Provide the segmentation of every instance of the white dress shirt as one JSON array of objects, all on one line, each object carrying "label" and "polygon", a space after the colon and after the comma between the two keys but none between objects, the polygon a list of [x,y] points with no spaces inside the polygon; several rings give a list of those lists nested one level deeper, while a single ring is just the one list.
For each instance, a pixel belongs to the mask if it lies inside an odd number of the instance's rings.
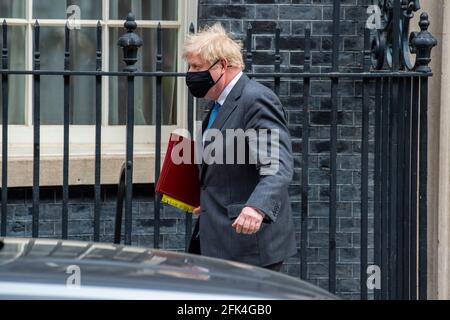
[{"label": "white dress shirt", "polygon": [[236,75],[233,79],[225,88],[220,95],[217,101],[222,107],[227,97],[242,75],[243,73],[242,71]]},{"label": "white dress shirt", "polygon": [[[227,97],[236,84],[242,75],[243,73],[242,71],[236,75],[232,80],[224,89],[220,95],[217,101],[220,105],[222,107]],[[205,142],[205,135],[204,133],[202,141],[203,141],[203,146]],[[205,133],[206,133],[207,130],[205,130]]]}]

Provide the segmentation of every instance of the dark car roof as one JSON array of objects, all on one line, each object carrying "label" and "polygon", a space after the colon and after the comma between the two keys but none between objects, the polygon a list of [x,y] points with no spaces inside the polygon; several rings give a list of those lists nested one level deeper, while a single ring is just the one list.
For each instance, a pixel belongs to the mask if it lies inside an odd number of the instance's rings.
[{"label": "dark car roof", "polygon": [[[278,273],[240,263],[182,253],[111,244],[43,239],[0,238],[3,247],[0,251],[0,298],[65,298],[174,299],[331,299],[337,298],[321,289],[306,282]],[[75,287],[69,279],[74,269],[78,269],[80,274],[80,287]]]}]

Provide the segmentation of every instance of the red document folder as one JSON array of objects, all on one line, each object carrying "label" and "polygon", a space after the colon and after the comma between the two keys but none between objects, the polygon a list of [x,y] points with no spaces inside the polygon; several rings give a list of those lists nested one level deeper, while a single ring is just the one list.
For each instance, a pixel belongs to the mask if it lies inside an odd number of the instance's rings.
[{"label": "red document folder", "polygon": [[[200,206],[200,189],[198,165],[194,162],[195,152],[195,141],[172,133],[170,137],[166,154],[163,164],[160,176],[156,185],[156,192],[163,196],[161,201],[187,212],[191,212],[196,207]],[[185,151],[190,152],[190,161],[183,161],[178,164],[176,159],[182,157]],[[174,147],[183,142],[183,144],[176,148]],[[189,155],[187,154],[185,160]]]}]

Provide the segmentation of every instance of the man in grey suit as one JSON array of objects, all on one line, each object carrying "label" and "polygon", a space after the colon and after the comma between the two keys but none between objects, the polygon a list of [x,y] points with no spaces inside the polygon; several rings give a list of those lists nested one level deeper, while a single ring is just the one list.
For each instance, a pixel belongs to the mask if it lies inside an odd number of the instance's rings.
[{"label": "man in grey suit", "polygon": [[[223,148],[217,148],[205,156],[200,172],[201,197],[200,206],[194,210],[194,215],[199,217],[196,224],[189,251],[193,253],[247,263],[279,271],[285,259],[297,253],[293,219],[288,194],[288,187],[293,175],[293,160],[291,144],[285,111],[274,92],[243,74],[244,65],[241,52],[241,45],[227,35],[220,23],[189,36],[185,43],[183,55],[187,62],[189,68],[185,82],[193,96],[213,101],[212,107],[202,125],[204,151],[214,142],[223,142]],[[258,141],[260,132],[268,132],[268,155],[269,163],[260,159],[261,140],[254,144],[255,136],[247,132],[255,133]],[[245,132],[245,162],[235,160],[243,154],[235,142],[238,138],[236,132]],[[215,154],[215,162],[208,161]],[[275,161],[275,170],[267,170],[272,168]],[[223,135],[219,140],[217,135]],[[255,145],[259,146],[257,151]]]}]

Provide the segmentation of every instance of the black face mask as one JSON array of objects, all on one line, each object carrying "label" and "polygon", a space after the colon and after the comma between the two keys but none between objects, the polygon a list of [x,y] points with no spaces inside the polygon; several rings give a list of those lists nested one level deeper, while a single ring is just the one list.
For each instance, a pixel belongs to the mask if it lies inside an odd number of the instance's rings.
[{"label": "black face mask", "polygon": [[186,84],[189,90],[194,97],[201,98],[205,97],[209,90],[223,77],[223,73],[215,83],[209,71],[212,67],[216,65],[220,60],[219,58],[208,70],[197,72],[187,72],[186,80]]}]

